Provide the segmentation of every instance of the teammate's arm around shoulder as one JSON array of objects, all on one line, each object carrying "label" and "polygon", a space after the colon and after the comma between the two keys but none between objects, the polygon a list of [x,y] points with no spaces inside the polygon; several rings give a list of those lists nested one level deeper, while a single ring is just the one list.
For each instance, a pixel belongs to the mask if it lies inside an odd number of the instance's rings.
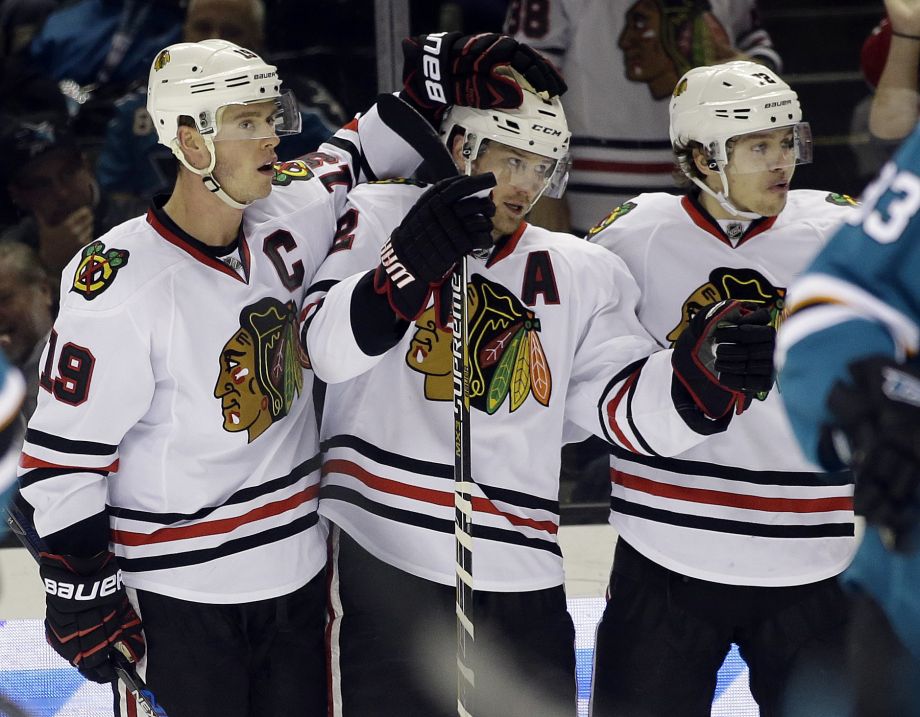
[{"label": "teammate's arm around shoulder", "polygon": [[[307,316],[303,329],[303,341],[317,376],[330,383],[346,380],[366,371],[378,362],[380,357],[399,342],[409,326],[433,301],[439,322],[446,326],[449,313],[449,296],[447,278],[459,259],[473,250],[490,246],[494,205],[488,197],[476,196],[490,190],[495,182],[492,174],[474,176],[459,176],[440,181],[425,190],[404,216],[392,213],[379,203],[367,212],[352,206],[349,254],[335,257],[336,247],[321,269],[308,298]],[[346,264],[356,273],[330,286],[334,273],[344,274]]]}]

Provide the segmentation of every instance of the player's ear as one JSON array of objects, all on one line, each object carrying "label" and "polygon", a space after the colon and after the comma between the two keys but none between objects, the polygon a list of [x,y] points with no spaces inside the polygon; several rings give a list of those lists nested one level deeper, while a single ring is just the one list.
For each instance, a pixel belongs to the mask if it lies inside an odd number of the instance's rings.
[{"label": "player's ear", "polygon": [[694,164],[697,170],[703,177],[707,177],[718,172],[718,164],[712,159],[700,148],[694,147],[692,150],[692,156]]},{"label": "player's ear", "polygon": [[177,134],[176,139],[180,149],[185,156],[187,161],[194,167],[201,169],[205,169],[208,165],[210,161],[210,153],[205,143],[203,138],[196,128],[182,125],[177,128]]},{"label": "player's ear", "polygon": [[450,150],[451,156],[457,166],[462,168],[464,164],[464,159],[462,153],[464,137],[463,133],[461,132],[453,136],[450,143]]}]

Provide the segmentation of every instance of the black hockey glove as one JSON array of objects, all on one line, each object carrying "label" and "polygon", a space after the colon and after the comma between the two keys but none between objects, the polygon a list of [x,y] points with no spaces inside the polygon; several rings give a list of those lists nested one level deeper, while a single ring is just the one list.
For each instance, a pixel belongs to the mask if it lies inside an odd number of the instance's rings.
[{"label": "black hockey glove", "polygon": [[488,190],[495,186],[494,174],[488,173],[474,176],[457,176],[440,181],[427,189],[393,232],[381,251],[381,261],[374,275],[374,288],[377,293],[386,295],[393,310],[402,319],[413,321],[426,309],[432,291],[437,290],[460,258],[474,250],[491,247],[492,218],[496,209],[490,198],[470,196]]},{"label": "black hockey glove", "polygon": [[522,90],[512,76],[496,71],[503,67],[514,69],[530,83],[537,92],[545,91],[551,96],[562,95],[568,87],[549,61],[532,48],[509,37],[493,33],[469,35],[454,32],[422,35],[404,39],[402,43],[404,58],[403,74],[404,96],[430,119],[438,119],[448,105],[460,105],[484,109],[497,108],[510,109],[518,107],[523,100]]},{"label": "black hockey glove", "polygon": [[829,394],[827,404],[836,424],[826,428],[837,455],[852,468],[856,479],[854,500],[856,513],[865,516],[868,522],[887,529],[890,544],[896,549],[907,548],[906,536],[920,521],[920,371],[915,367],[897,363],[890,358],[877,356],[855,362],[849,366],[850,382],[836,382]]},{"label": "black hockey glove", "polygon": [[768,310],[759,305],[731,299],[701,309],[690,321],[675,343],[672,355],[673,378],[672,383],[672,398],[686,420],[685,409],[693,410],[687,398],[710,419],[730,419],[731,412],[742,413],[750,404],[754,395],[764,399],[773,385],[773,352],[775,341],[775,330],[769,323],[771,318]]},{"label": "black hockey glove", "polygon": [[53,649],[77,668],[83,676],[94,682],[107,683],[118,678],[108,658],[116,643],[127,652],[133,662],[144,656],[146,649],[140,620],[128,599],[114,555],[105,551],[90,559],[41,553],[40,572],[46,592],[46,639]]}]

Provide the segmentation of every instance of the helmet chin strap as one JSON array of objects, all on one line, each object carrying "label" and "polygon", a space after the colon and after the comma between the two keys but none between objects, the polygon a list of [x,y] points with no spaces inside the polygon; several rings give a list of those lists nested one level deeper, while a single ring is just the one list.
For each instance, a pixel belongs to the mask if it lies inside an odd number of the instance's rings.
[{"label": "helmet chin strap", "polygon": [[717,165],[723,192],[716,192],[698,178],[690,175],[689,173],[685,172],[690,180],[704,192],[716,200],[721,207],[734,216],[743,219],[752,220],[761,218],[761,215],[754,212],[744,211],[739,209],[732,204],[729,199],[729,191],[727,178],[724,171],[724,162],[719,161]]},{"label": "helmet chin strap", "polygon": [[188,161],[178,145],[178,140],[173,139],[172,148],[173,152],[182,164],[192,172],[202,177],[202,181],[206,188],[229,206],[235,209],[245,209],[249,203],[239,203],[226,193],[213,173],[216,162],[216,152],[213,140],[209,135],[203,135],[202,137],[209,151],[210,159],[208,167],[204,169],[199,169],[192,166]]}]

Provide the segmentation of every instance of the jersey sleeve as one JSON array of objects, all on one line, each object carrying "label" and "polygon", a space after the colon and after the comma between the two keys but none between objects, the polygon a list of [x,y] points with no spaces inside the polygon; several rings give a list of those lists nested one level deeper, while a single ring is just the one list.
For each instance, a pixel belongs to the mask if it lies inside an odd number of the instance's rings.
[{"label": "jersey sleeve", "polygon": [[789,291],[789,318],[783,323],[778,336],[779,383],[792,425],[810,458],[820,461],[819,448],[820,427],[831,420],[825,402],[835,382],[846,378],[848,364],[876,353],[916,363],[920,342],[920,292],[916,278],[920,269],[920,244],[915,240],[920,230],[920,176],[910,168],[916,166],[914,159],[920,152],[920,134],[917,130],[892,161],[884,167],[878,179],[865,190],[859,212],[840,229]]},{"label": "jersey sleeve", "polygon": [[353,192],[339,221],[339,230],[329,254],[317,273],[306,297],[302,334],[312,368],[319,378],[329,383],[337,383],[359,375],[376,365],[386,350],[397,343],[408,327],[408,323],[397,319],[386,299],[373,291],[372,273],[380,261],[380,250],[398,220],[398,211],[381,215],[379,202],[374,203],[374,197],[383,187],[372,186]]},{"label": "jersey sleeve", "polygon": [[588,307],[591,317],[577,347],[566,408],[568,418],[576,424],[633,453],[648,455],[676,455],[701,442],[706,436],[691,429],[677,411],[671,396],[672,369],[670,361],[671,351],[661,349],[639,321],[636,312],[640,289],[623,261],[609,252],[595,252],[591,267],[584,271],[580,287],[593,286],[594,304]]},{"label": "jersey sleeve", "polygon": [[583,0],[539,0],[535,3],[528,0],[511,0],[505,20],[504,32],[519,41],[526,43],[548,57],[560,70],[564,69],[564,63],[574,30],[573,19],[577,17],[578,11],[583,4]]},{"label": "jersey sleeve", "polygon": [[129,311],[122,309],[96,311],[80,310],[64,303],[44,351],[40,365],[43,369],[37,406],[27,429],[18,471],[22,496],[34,509],[34,521],[38,534],[44,538],[63,531],[83,549],[68,552],[91,552],[106,549],[108,540],[99,533],[106,507],[106,477],[118,471],[119,445],[126,432],[143,417],[150,405],[154,387],[149,341],[142,336]]},{"label": "jersey sleeve", "polygon": [[[336,205],[337,215],[344,211],[346,193],[355,185],[381,178],[410,177],[423,160],[423,156],[407,138],[408,133],[404,125],[404,117],[391,112],[383,113],[376,102],[366,113],[359,115],[335,132],[333,136],[321,144],[317,152],[303,158],[318,157],[322,160],[315,165],[306,163],[319,174],[322,181],[333,195]],[[406,112],[415,112],[406,106]]]}]

